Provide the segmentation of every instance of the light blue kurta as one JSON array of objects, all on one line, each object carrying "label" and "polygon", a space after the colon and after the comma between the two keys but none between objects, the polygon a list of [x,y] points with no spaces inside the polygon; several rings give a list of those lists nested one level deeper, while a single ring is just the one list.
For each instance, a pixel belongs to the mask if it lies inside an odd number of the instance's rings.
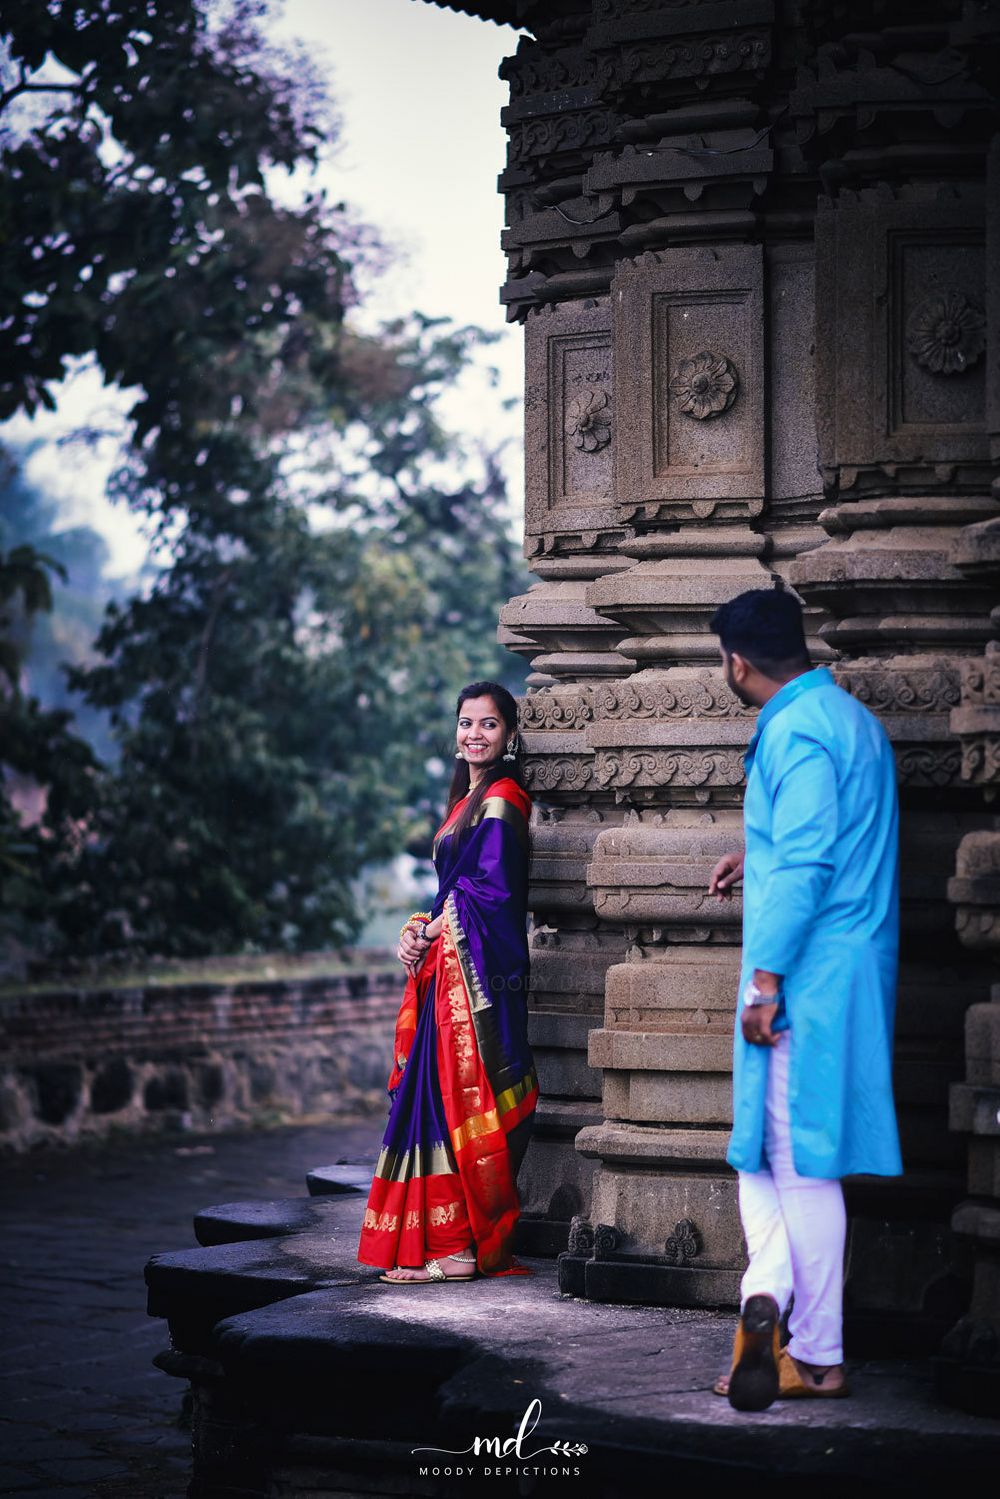
[{"label": "light blue kurta", "polygon": [[[898,808],[894,754],[879,721],[819,666],[787,682],[760,711],[746,759],[743,955],[740,990],[757,967],[783,975],[784,1000],[775,1028],[790,1028],[789,1100],[794,1164],[800,1175],[833,1179],[855,1173],[898,1175],[902,1170],[891,1083],[892,1044],[898,953]],[[734,1049],[734,1123],[727,1158],[737,1170],[762,1170],[764,1101],[770,1048],[746,1043],[740,1029],[741,998],[737,1008]]]}]

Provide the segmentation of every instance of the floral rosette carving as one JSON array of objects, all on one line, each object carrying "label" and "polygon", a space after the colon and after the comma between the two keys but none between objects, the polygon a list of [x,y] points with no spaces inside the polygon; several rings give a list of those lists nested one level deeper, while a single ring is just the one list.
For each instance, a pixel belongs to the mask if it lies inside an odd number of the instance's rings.
[{"label": "floral rosette carving", "polygon": [[611,439],[611,425],[612,419],[607,392],[596,387],[588,387],[573,398],[568,407],[565,423],[565,434],[572,438],[576,446],[587,452],[596,452],[608,445]]},{"label": "floral rosette carving", "polygon": [[735,401],[739,386],[738,372],[730,360],[709,351],[701,351],[690,358],[680,361],[671,378],[669,389],[676,400],[680,411],[698,420],[712,419],[723,414]]},{"label": "floral rosette carving", "polygon": [[907,324],[907,348],[918,364],[936,374],[960,373],[976,363],[986,347],[986,320],[983,312],[959,292],[949,291],[941,295],[925,299],[912,313]]}]

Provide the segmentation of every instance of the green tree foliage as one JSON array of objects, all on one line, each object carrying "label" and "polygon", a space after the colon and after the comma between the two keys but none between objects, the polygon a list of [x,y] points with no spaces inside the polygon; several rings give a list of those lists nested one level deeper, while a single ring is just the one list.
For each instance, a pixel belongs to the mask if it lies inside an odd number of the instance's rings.
[{"label": "green tree foliage", "polygon": [[471,361],[482,336],[416,317],[367,338],[351,329],[352,267],[373,254],[372,241],[319,193],[280,203],[269,188],[269,169],[309,166],[332,129],[329,109],[304,60],[276,57],[262,39],[263,3],[210,6],[191,0],[76,6],[55,1],[6,5],[9,59],[0,115],[9,132],[0,166],[1,413],[47,405],[70,357],[93,353],[107,378],[135,391],[132,440],[115,485],[120,498],[148,516],[166,565],[146,594],[110,608],[97,642],[100,660],[71,674],[71,684],[111,716],[119,748],[117,767],[91,779],[89,804],[69,836],[61,798],[52,796],[38,835],[48,846],[46,899],[74,951],[137,949],[177,954],[276,946],[303,948],[349,939],[359,928],[351,888],[358,871],[426,835],[426,808],[436,795],[425,762],[448,743],[450,696],[469,675],[507,670],[493,639],[498,602],[518,583],[496,455],[480,453],[479,476],[436,417],[436,400]]}]

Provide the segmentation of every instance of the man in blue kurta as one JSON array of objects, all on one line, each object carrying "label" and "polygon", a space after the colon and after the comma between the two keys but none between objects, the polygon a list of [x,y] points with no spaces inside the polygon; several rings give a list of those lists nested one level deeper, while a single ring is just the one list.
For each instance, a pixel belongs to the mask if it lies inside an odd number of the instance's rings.
[{"label": "man in blue kurta", "polygon": [[[894,755],[879,721],[808,657],[799,602],[792,594],[779,589],[745,592],[716,611],[710,626],[719,637],[726,683],[742,701],[761,710],[746,756],[745,853],[726,855],[715,868],[708,890],[724,900],[743,879],[743,956],[734,1044],[733,1127],[727,1159],[738,1171],[740,1210],[750,1261],[741,1286],[741,1316],[730,1375],[715,1386],[737,1409],[760,1410],[780,1396],[830,1397],[848,1394],[842,1351],[843,1260],[846,1224],[841,1178],[854,1173],[896,1175],[902,1170],[892,1093],[891,1067],[898,947],[898,809]],[[779,1320],[791,1300],[788,1348],[779,1349]]]}]

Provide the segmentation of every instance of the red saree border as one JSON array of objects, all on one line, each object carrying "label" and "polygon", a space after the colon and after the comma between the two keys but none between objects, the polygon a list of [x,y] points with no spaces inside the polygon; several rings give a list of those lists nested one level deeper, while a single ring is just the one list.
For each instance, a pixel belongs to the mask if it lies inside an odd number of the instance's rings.
[{"label": "red saree border", "polygon": [[[532,807],[532,800],[528,792],[509,776],[504,776],[491,783],[487,788],[485,800],[494,799],[502,800],[514,807],[524,816],[526,828],[530,818]],[[432,846],[435,853],[439,842],[446,833],[459,814],[470,793],[466,793],[454,806],[434,835]]]},{"label": "red saree border", "polygon": [[364,1214],[357,1256],[360,1262],[388,1270],[398,1265],[422,1266],[428,1257],[447,1255],[466,1248],[471,1232],[460,1178],[453,1173],[419,1175],[396,1181],[375,1175]]}]

